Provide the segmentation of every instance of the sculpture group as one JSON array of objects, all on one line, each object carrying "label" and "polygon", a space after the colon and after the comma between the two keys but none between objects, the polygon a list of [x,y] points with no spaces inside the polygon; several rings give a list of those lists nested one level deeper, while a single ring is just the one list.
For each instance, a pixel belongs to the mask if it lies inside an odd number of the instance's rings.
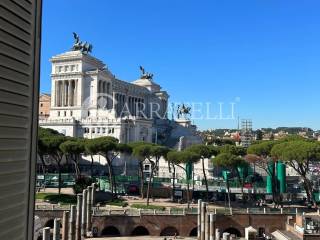
[{"label": "sculpture group", "polygon": [[142,74],[141,75],[141,79],[153,79],[153,74],[151,73],[146,72],[144,68],[144,67],[141,66],[139,67]]},{"label": "sculpture group", "polygon": [[182,117],[187,118],[187,116],[191,116],[191,107],[188,107],[184,104],[180,105],[178,105],[177,112],[177,118],[180,119],[180,116],[184,116]]},{"label": "sculpture group", "polygon": [[75,41],[72,48],[73,51],[77,51],[79,50],[83,53],[87,54],[92,52],[92,48],[93,48],[92,44],[88,44],[90,43],[80,41],[80,38],[78,34],[74,32],[73,33],[74,39]]}]

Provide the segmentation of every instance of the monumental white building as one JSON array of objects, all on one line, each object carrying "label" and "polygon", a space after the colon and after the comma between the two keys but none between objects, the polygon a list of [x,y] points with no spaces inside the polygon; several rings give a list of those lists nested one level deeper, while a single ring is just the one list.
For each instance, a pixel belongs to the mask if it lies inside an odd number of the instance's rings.
[{"label": "monumental white building", "polygon": [[[142,73],[139,79],[130,82],[119,80],[110,71],[102,61],[90,55],[91,45],[83,45],[76,34],[73,50],[54,56],[50,60],[52,65],[51,76],[51,102],[50,115],[47,119],[39,119],[39,125],[44,128],[50,128],[66,135],[74,137],[95,138],[105,136],[113,136],[123,143],[138,141],[154,142],[181,150],[193,144],[197,144],[203,142],[196,132],[196,126],[192,125],[190,120],[184,119],[171,120],[167,119],[168,102],[169,94],[153,81],[153,75],[140,68]],[[166,161],[161,158],[157,175],[161,177],[172,177]],[[125,169],[131,161],[126,162],[127,156],[115,162],[118,172],[126,172],[130,169]],[[196,177],[202,175],[202,168],[200,163],[193,166]],[[176,175],[183,177],[184,173],[182,169],[177,169]],[[146,176],[150,170],[147,162],[145,166]],[[209,161],[206,161],[206,167],[208,172],[210,167]],[[99,157],[96,160],[103,164],[104,160]],[[84,161],[87,156],[83,156]]]},{"label": "monumental white building", "polygon": [[154,132],[154,123],[157,118],[162,118],[166,119],[167,105],[169,96],[166,91],[162,91],[160,86],[152,81],[152,75],[144,72],[144,68],[141,78],[130,83],[117,79],[107,68],[103,62],[87,53],[80,50],[76,50],[63,53],[52,57],[50,60],[52,64],[51,81],[52,85],[51,96],[51,105],[50,116],[48,119],[40,121],[40,126],[54,129],[68,136],[79,137],[92,138],[104,136],[112,136],[119,139],[120,142],[143,141],[152,141],[152,136]]}]

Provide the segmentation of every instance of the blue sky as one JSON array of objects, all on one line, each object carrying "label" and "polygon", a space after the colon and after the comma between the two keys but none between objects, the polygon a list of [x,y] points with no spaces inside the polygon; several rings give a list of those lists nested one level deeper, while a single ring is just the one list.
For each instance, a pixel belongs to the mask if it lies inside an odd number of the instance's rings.
[{"label": "blue sky", "polygon": [[230,111],[229,102],[235,102],[234,112],[235,120],[213,120],[199,119],[194,121],[201,129],[214,128],[233,128],[237,126],[237,116],[252,119],[254,128],[285,126],[305,126],[320,129],[319,93],[320,89],[320,1],[316,0],[303,1],[299,0],[148,0],[43,0],[43,10],[41,92],[49,92],[51,87],[49,57],[70,49],[73,42],[72,31],[78,32],[80,38],[93,44],[93,55],[103,60],[114,74],[120,79],[132,81],[139,77],[138,65],[142,65],[155,75],[154,80],[170,93],[170,100],[174,102],[212,102],[214,116],[218,111],[218,102],[224,102],[223,114],[227,116]]}]

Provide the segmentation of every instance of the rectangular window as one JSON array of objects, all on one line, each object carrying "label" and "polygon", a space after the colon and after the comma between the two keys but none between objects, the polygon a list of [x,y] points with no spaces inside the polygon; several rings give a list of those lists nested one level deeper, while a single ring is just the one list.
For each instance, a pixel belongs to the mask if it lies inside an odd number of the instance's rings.
[{"label": "rectangular window", "polygon": [[73,116],[73,111],[70,111],[70,116]]},{"label": "rectangular window", "polygon": [[68,115],[67,114],[65,110],[64,112],[64,116]]},{"label": "rectangular window", "polygon": [[58,117],[60,117],[60,111],[57,112]]},{"label": "rectangular window", "polygon": [[100,128],[97,128],[97,133],[100,133]]},{"label": "rectangular window", "polygon": [[91,131],[91,133],[95,133],[95,128],[92,128]]},{"label": "rectangular window", "polygon": [[105,133],[106,132],[106,128],[102,128],[102,133]]}]

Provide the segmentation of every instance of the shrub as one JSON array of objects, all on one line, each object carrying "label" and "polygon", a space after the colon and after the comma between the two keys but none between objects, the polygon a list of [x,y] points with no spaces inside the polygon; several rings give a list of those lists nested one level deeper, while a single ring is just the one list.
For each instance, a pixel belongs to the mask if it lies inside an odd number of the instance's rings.
[{"label": "shrub", "polygon": [[81,177],[78,179],[76,179],[75,184],[73,187],[73,190],[75,194],[82,193],[84,189],[85,189],[89,186],[94,182],[93,179],[92,179],[88,177]]},{"label": "shrub", "polygon": [[77,199],[75,195],[61,194],[60,195],[51,193],[37,193],[36,195],[36,199],[41,199],[45,201],[47,201],[54,204],[60,203],[65,204],[75,204],[77,201]]}]

